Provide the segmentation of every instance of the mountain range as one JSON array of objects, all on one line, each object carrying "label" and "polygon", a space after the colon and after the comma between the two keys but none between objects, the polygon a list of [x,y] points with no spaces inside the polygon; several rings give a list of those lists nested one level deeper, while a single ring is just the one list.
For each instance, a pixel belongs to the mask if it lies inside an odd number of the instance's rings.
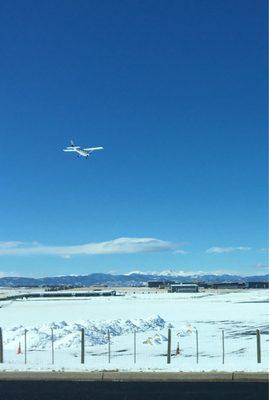
[{"label": "mountain range", "polygon": [[269,274],[263,275],[244,276],[238,275],[223,274],[219,275],[215,274],[193,274],[187,275],[183,273],[173,271],[148,273],[144,273],[139,271],[135,271],[127,274],[116,275],[107,273],[94,273],[87,275],[74,275],[58,276],[38,278],[24,277],[4,277],[0,278],[0,287],[37,286],[84,286],[97,285],[120,286],[140,286],[144,285],[149,281],[172,281],[185,283],[190,282],[216,283],[225,282],[249,282],[253,281],[258,282],[267,282],[269,279]]}]

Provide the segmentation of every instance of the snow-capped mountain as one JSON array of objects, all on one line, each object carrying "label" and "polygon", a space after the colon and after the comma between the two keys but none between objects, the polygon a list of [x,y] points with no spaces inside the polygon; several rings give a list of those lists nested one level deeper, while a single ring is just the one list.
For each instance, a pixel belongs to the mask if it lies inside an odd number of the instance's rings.
[{"label": "snow-capped mountain", "polygon": [[260,282],[267,282],[269,279],[269,274],[265,275],[246,276],[227,274],[207,274],[203,272],[189,273],[181,271],[172,271],[157,272],[146,272],[136,271],[126,274],[119,275],[100,273],[94,273],[87,275],[75,275],[59,276],[39,278],[21,277],[4,277],[0,278],[0,286],[3,287],[28,286],[46,286],[65,285],[80,286],[101,285],[118,286],[133,286],[146,285],[147,281],[158,280],[172,280],[176,282],[201,282],[208,283],[231,282],[247,282],[251,281]]}]

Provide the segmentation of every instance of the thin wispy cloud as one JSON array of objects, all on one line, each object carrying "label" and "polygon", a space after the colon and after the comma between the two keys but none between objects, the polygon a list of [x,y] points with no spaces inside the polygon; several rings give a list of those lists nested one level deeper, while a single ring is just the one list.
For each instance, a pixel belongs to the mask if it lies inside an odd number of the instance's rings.
[{"label": "thin wispy cloud", "polygon": [[8,272],[0,271],[0,278],[9,277],[18,277],[21,275],[17,272],[13,272],[13,271]]},{"label": "thin wispy cloud", "polygon": [[38,245],[38,242],[34,241],[30,242],[16,241],[4,241],[6,242],[1,241],[0,244],[0,252],[2,248],[3,249],[9,249],[21,247],[21,246],[26,247]]},{"label": "thin wispy cloud", "polygon": [[241,251],[247,251],[252,249],[249,247],[244,246],[228,247],[220,247],[214,246],[216,247],[212,247],[206,250],[206,253],[210,254],[214,254],[231,253]]},{"label": "thin wispy cloud", "polygon": [[269,253],[269,248],[267,247],[266,247],[259,249],[260,254],[261,253],[265,253],[265,254]]},{"label": "thin wispy cloud", "polygon": [[64,246],[48,246],[36,243],[32,244],[21,242],[1,242],[0,249],[0,256],[9,255],[20,256],[43,255],[54,255],[68,258],[73,255],[94,255],[117,254],[127,254],[142,253],[159,252],[175,250],[179,244],[154,238],[134,238],[122,237],[124,238],[119,238],[109,241],[97,243],[93,242],[80,245]]},{"label": "thin wispy cloud", "polygon": [[190,254],[190,253],[191,252],[180,249],[178,249],[174,251],[174,254],[179,254],[183,255]]},{"label": "thin wispy cloud", "polygon": [[258,263],[257,265],[256,263],[256,268],[268,270],[266,271],[269,271],[269,265],[267,264],[262,263]]},{"label": "thin wispy cloud", "polygon": [[22,244],[24,243],[20,241],[7,241],[5,242],[0,242],[0,249],[3,248],[15,248],[21,245]]},{"label": "thin wispy cloud", "polygon": [[194,276],[211,275],[221,275],[225,274],[232,275],[240,275],[240,272],[236,271],[227,270],[223,269],[224,270],[215,270],[211,271],[201,270],[166,270],[162,271],[148,270],[144,271],[138,270],[134,270],[124,274],[125,275],[137,274],[142,275],[164,276],[166,277],[170,276],[177,277],[175,276],[182,277]]}]

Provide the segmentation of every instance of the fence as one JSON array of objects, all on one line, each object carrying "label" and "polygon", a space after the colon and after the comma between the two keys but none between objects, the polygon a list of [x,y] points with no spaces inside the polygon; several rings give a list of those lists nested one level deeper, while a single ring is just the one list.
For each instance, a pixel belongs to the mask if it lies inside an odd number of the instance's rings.
[{"label": "fence", "polygon": [[[181,354],[179,347],[179,342],[177,342],[177,346],[175,351],[172,350],[174,345],[172,338],[172,329],[168,327],[167,336],[167,345],[165,353],[163,355],[166,359],[166,364],[171,364],[173,358]],[[256,346],[255,350],[256,356],[255,363],[261,364],[262,360],[261,335],[259,328],[256,331]],[[221,330],[221,334],[219,338],[219,350],[222,362],[222,364],[225,364],[226,357],[225,350],[226,346],[225,345],[228,339],[225,336],[224,330]],[[196,364],[199,364],[200,358],[200,336],[198,330],[195,330],[194,345],[195,350],[193,356],[196,360]],[[28,354],[27,331],[25,328],[24,333],[24,345],[22,350],[20,341],[19,346],[17,350],[17,354],[21,354],[24,353],[24,363],[28,364]],[[85,365],[85,329],[81,328],[80,349],[80,363]],[[110,365],[112,356],[112,348],[111,333],[109,329],[105,335],[107,342],[107,361]],[[5,363],[5,351],[3,338],[4,334],[3,329],[0,327],[0,363]],[[133,364],[137,364],[137,331],[133,331],[133,341],[131,353],[133,354]],[[51,364],[55,364],[55,351],[54,347],[55,339],[53,327],[51,329],[51,344],[50,348],[51,356]]]}]

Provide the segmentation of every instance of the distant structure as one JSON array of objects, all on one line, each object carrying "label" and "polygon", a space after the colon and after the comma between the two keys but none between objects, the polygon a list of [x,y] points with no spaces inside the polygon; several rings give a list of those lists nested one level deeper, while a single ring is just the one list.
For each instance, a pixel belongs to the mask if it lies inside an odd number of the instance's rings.
[{"label": "distant structure", "polygon": [[249,282],[246,284],[247,288],[252,289],[269,289],[269,281],[265,281],[267,282]]},{"label": "distant structure", "polygon": [[82,297],[86,298],[87,297],[91,297],[112,296],[116,296],[117,294],[115,290],[110,290],[112,291],[100,291],[102,292],[96,291],[87,292],[85,291],[77,291],[69,292],[65,291],[57,292],[42,292],[24,293],[8,296],[1,298],[1,301],[10,300],[14,300],[36,298],[63,298]]},{"label": "distant structure", "polygon": [[171,284],[175,283],[175,281],[163,280],[165,281],[148,281],[148,287],[151,288],[155,288],[164,289],[170,287]]},{"label": "distant structure", "polygon": [[210,285],[208,285],[209,288],[218,289],[242,289],[246,288],[246,284],[245,283],[237,282],[220,282],[218,283],[214,283]]},{"label": "distant structure", "polygon": [[199,291],[199,288],[197,284],[171,284],[169,288],[169,292],[172,293],[195,293]]}]

